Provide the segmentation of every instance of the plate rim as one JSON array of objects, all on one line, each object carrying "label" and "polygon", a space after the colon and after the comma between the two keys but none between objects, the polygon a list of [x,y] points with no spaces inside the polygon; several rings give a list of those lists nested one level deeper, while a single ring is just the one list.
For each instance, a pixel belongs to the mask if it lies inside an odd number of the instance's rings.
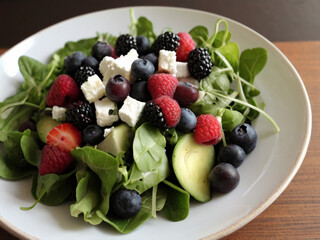
[{"label": "plate rim", "polygon": [[[0,59],[9,54],[29,39],[56,26],[75,19],[84,17],[88,15],[93,15],[104,12],[126,9],[137,9],[141,8],[158,9],[168,9],[182,11],[196,12],[200,14],[204,14],[222,18],[234,24],[239,25],[262,39],[266,42],[280,55],[299,81],[299,85],[301,88],[307,109],[307,125],[303,140],[303,144],[300,149],[301,150],[289,172],[290,172],[274,191],[272,191],[268,197],[258,206],[250,211],[249,213],[242,217],[235,223],[217,232],[201,238],[202,240],[217,239],[226,236],[238,230],[254,219],[273,203],[283,192],[289,185],[301,166],[306,155],[311,138],[312,124],[312,112],[310,100],[305,86],[302,79],[294,66],[279,48],[272,42],[255,30],[231,18],[214,13],[201,10],[184,7],[164,6],[138,5],[136,6],[131,6],[103,9],[86,13],[80,14],[76,16],[65,19],[42,29],[30,35],[10,48],[0,56]],[[28,240],[38,240],[38,238],[29,234],[15,226],[12,223],[5,219],[0,214],[0,226],[9,233],[21,239]]]}]

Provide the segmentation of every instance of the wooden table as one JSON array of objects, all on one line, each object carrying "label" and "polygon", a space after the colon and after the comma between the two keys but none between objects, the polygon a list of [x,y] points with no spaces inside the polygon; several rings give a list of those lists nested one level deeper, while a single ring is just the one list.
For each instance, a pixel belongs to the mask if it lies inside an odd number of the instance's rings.
[{"label": "wooden table", "polygon": [[[224,238],[224,240],[251,240],[256,239],[263,240],[302,239],[320,239],[320,83],[320,41],[312,42],[276,42],[275,44],[289,59],[293,64],[301,76],[308,92],[311,102],[313,118],[312,135],[308,151],[304,161],[300,169],[288,187],[272,205],[256,218],[248,224],[234,233]],[[0,240],[16,240],[16,238],[4,230],[0,228]],[[0,54],[6,50],[0,49]]]}]

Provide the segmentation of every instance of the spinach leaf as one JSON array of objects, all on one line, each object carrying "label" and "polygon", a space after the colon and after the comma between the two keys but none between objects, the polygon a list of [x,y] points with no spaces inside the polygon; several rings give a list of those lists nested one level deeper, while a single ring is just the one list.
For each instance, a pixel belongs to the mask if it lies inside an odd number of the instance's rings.
[{"label": "spinach leaf", "polygon": [[167,194],[166,201],[164,207],[162,211],[165,217],[170,220],[173,221],[179,221],[183,220],[187,217],[189,213],[190,195],[184,190],[172,183],[166,180],[164,180],[162,185],[161,185],[165,190]]},{"label": "spinach leaf", "polygon": [[224,39],[224,38],[226,31],[222,30],[223,31],[219,31],[216,36],[212,46],[217,49],[218,48],[222,47],[224,43],[226,43],[230,40],[231,36],[231,33],[230,32],[226,33],[228,34],[225,40]]},{"label": "spinach leaf", "polygon": [[198,47],[206,47],[206,45],[205,44],[209,37],[209,33],[207,28],[204,26],[196,26],[190,30],[189,33],[195,42]]},{"label": "spinach leaf", "polygon": [[129,173],[129,177],[128,181],[123,184],[126,188],[135,190],[141,194],[142,193],[153,186],[156,185],[168,177],[170,172],[168,160],[165,150],[166,143],[165,138],[160,132],[158,128],[154,127],[147,122],[139,127],[136,131],[133,143],[133,152],[134,162],[131,166]]},{"label": "spinach leaf", "polygon": [[255,48],[251,49],[247,49],[242,52],[240,58],[239,73],[241,77],[247,80],[251,83],[253,84],[255,76],[263,69],[266,64],[268,57],[268,53],[266,49],[260,48]]},{"label": "spinach leaf", "polygon": [[[23,135],[21,138],[20,145],[22,152],[26,161],[31,165],[38,167],[40,162],[41,156],[41,151],[36,141],[37,137],[38,136],[27,135]],[[36,133],[32,134],[35,135],[36,135]]]},{"label": "spinach leaf", "polygon": [[[87,146],[82,148],[77,148],[72,151],[72,156],[79,162],[86,165],[90,170],[96,174],[101,182],[101,190],[100,188],[101,199],[98,205],[92,214],[95,215],[98,210],[103,214],[107,214],[109,209],[109,203],[110,197],[113,187],[117,181],[118,175],[118,171],[119,163],[116,158],[107,153],[97,149]],[[93,218],[97,218],[94,215]]]},{"label": "spinach leaf", "polygon": [[222,114],[222,119],[221,123],[224,131],[231,131],[239,124],[243,123],[245,120],[245,119],[244,115],[239,112],[235,110],[225,109],[220,109],[223,111],[219,111],[218,115]]},{"label": "spinach leaf", "polygon": [[[219,52],[227,59],[229,63],[232,67],[234,71],[234,72],[238,72],[239,66],[239,59],[240,51],[238,45],[234,42],[230,42],[219,48]],[[215,64],[218,66],[222,66],[221,62],[218,61],[220,60],[216,60]],[[228,66],[224,66],[222,67],[226,67]],[[216,57],[215,59],[217,59]]]}]

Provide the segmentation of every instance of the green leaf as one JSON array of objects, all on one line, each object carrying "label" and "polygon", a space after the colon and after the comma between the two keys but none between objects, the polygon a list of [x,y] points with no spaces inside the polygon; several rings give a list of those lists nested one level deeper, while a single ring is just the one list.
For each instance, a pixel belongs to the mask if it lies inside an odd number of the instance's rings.
[{"label": "green leaf", "polygon": [[195,42],[198,48],[199,47],[206,47],[206,45],[205,44],[208,39],[209,33],[208,34],[208,29],[204,26],[196,26],[190,30],[189,33]]},{"label": "green leaf", "polygon": [[[227,59],[229,63],[232,67],[234,71],[234,72],[238,72],[239,64],[239,59],[240,51],[238,45],[234,42],[230,42],[220,48],[219,49],[218,51]],[[218,66],[222,66],[222,65],[218,60],[217,62],[217,58],[215,58],[216,60],[216,65]]]},{"label": "green leaf", "polygon": [[147,37],[150,43],[151,44],[156,40],[157,36],[154,32],[153,27],[153,25],[151,21],[150,21],[145,17],[139,17],[139,18],[136,24],[136,32],[137,36],[143,35],[143,36]]},{"label": "green leaf", "polygon": [[245,50],[241,53],[239,67],[239,73],[241,77],[253,84],[255,76],[263,69],[267,62],[268,57],[268,53],[266,49],[262,48],[252,48],[254,49],[249,49]]},{"label": "green leaf", "polygon": [[144,123],[137,129],[135,135],[133,143],[133,150],[134,162],[131,166],[129,173],[129,177],[128,181],[123,184],[126,188],[135,190],[140,193],[142,193],[148,189],[164,180],[170,173],[168,160],[165,148],[166,144],[165,137],[160,133],[159,129],[152,126],[148,123]]},{"label": "green leaf", "polygon": [[[36,167],[38,167],[40,162],[41,156],[41,151],[35,139],[36,139],[35,136],[29,135],[23,135],[21,138],[20,145],[21,149],[26,161],[30,164]],[[36,132],[35,134],[32,135],[36,135]]]},{"label": "green leaf", "polygon": [[224,109],[223,108],[222,122],[222,126],[224,131],[232,131],[237,125],[242,123],[245,121],[245,117],[239,112],[234,110]]},{"label": "green leaf", "polygon": [[213,44],[213,47],[217,49],[218,48],[220,48],[223,44],[228,42],[229,41],[231,37],[231,33],[229,31],[227,37],[225,40],[225,42],[223,42],[223,39],[225,32],[223,29],[221,32],[220,30],[217,34]]}]

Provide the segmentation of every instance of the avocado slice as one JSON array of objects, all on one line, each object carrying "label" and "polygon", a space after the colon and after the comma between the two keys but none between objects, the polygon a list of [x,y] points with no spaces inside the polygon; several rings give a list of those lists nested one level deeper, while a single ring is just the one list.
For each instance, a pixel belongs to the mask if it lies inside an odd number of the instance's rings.
[{"label": "avocado slice", "polygon": [[44,143],[46,143],[46,139],[49,132],[55,127],[61,124],[61,122],[59,122],[51,118],[53,117],[50,116],[44,116],[37,122],[36,126],[37,128],[37,132],[40,140]]},{"label": "avocado slice", "polygon": [[210,185],[208,177],[214,165],[214,147],[211,145],[203,145],[196,143],[193,137],[193,134],[190,133],[185,135],[179,139],[174,149],[172,159],[173,169],[176,176],[179,182],[184,189],[193,197],[197,200],[201,202],[205,202],[210,200],[211,196]]},{"label": "avocado slice", "polygon": [[127,151],[130,146],[132,145],[133,137],[133,132],[129,126],[123,123],[115,127],[111,133],[107,135],[107,136],[102,142],[98,144],[97,148],[100,150],[104,151],[111,154],[115,156],[117,156],[119,152],[123,151]]}]

